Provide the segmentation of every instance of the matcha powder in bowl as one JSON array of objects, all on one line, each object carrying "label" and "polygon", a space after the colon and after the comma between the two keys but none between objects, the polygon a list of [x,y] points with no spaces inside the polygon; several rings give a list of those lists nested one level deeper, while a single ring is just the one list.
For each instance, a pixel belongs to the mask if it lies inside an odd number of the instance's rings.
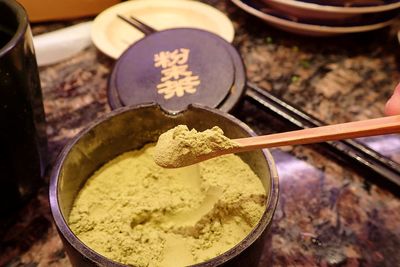
[{"label": "matcha powder in bowl", "polygon": [[150,143],[141,149],[125,153],[108,162],[90,177],[76,198],[69,217],[69,226],[79,239],[96,252],[117,262],[133,266],[186,266],[206,261],[231,249],[246,237],[257,224],[265,211],[266,192],[259,178],[241,158],[235,155],[226,155],[190,166],[176,169],[165,169],[156,165],[153,159],[154,145]]}]

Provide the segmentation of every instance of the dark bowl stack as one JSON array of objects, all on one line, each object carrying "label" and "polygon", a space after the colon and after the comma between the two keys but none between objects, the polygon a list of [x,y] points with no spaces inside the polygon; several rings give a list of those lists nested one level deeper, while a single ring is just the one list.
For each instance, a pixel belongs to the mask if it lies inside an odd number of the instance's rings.
[{"label": "dark bowl stack", "polygon": [[290,32],[306,35],[334,35],[370,31],[385,27],[391,24],[399,14],[400,8],[400,1],[391,0],[387,1],[379,0],[328,0],[326,1],[318,0],[232,0],[237,6],[269,23],[274,26]]}]

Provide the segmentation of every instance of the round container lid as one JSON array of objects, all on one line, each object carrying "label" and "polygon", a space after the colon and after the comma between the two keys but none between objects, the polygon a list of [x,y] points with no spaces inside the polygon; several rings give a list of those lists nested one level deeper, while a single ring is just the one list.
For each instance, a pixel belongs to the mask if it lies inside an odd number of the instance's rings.
[{"label": "round container lid", "polygon": [[244,64],[242,59],[239,53],[236,48],[229,43],[224,42],[226,48],[230,55],[233,62],[235,75],[234,80],[234,84],[230,89],[229,93],[226,98],[217,108],[225,112],[229,112],[233,110],[238,104],[245,90],[246,86],[246,73]]},{"label": "round container lid", "polygon": [[128,48],[117,62],[110,77],[109,86],[110,103],[120,102],[124,106],[154,102],[159,104],[165,109],[172,112],[184,110],[189,104],[196,103],[215,108],[224,101],[234,84],[235,70],[230,52],[227,48],[227,43],[221,38],[211,33],[202,30],[181,28],[162,31],[150,35]]}]

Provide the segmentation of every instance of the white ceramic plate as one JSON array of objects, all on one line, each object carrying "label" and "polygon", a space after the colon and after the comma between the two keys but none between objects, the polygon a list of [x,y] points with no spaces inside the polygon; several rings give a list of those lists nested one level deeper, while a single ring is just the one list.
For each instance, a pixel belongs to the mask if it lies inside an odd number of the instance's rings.
[{"label": "white ceramic plate", "polygon": [[93,42],[103,53],[113,58],[117,58],[132,44],[141,38],[145,35],[116,16],[119,14],[128,17],[133,16],[157,30],[162,30],[172,28],[185,27],[196,28],[210,31],[220,36],[229,42],[233,41],[234,35],[234,29],[231,21],[223,13],[208,5],[196,1],[184,0],[133,0],[118,4],[104,11],[96,17],[92,26],[92,30],[91,34]]},{"label": "white ceramic plate", "polygon": [[331,36],[350,33],[353,33],[370,31],[385,27],[391,24],[396,18],[390,20],[375,24],[360,26],[343,27],[323,26],[308,24],[300,23],[284,19],[277,17],[264,13],[257,9],[247,4],[240,0],[230,0],[237,6],[247,12],[261,19],[275,27],[279,28],[286,31],[294,33],[303,35],[316,36]]}]

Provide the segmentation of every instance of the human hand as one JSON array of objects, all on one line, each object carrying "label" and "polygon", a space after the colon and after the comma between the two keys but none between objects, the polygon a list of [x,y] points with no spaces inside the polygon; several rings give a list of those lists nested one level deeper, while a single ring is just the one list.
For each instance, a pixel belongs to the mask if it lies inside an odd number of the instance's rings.
[{"label": "human hand", "polygon": [[395,89],[393,94],[389,100],[387,102],[385,107],[385,111],[386,115],[400,115],[400,82]]}]

